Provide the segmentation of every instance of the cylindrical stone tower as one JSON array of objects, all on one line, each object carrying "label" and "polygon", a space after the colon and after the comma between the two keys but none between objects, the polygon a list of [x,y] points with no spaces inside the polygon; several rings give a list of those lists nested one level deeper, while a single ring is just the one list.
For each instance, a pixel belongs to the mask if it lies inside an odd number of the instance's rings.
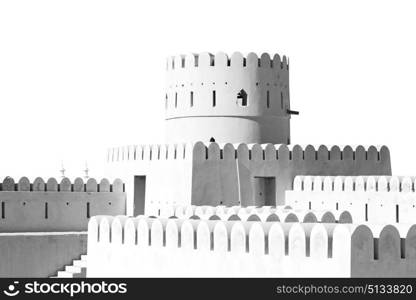
[{"label": "cylindrical stone tower", "polygon": [[223,53],[213,55],[208,53],[184,55],[169,58],[167,62],[167,81],[165,101],[166,117],[166,139],[168,143],[205,141],[215,141],[219,143],[259,143],[290,144],[289,66],[285,55],[282,60],[276,53],[272,60],[268,54],[262,54],[260,59],[255,53],[249,53],[246,58],[238,52],[229,57]]}]

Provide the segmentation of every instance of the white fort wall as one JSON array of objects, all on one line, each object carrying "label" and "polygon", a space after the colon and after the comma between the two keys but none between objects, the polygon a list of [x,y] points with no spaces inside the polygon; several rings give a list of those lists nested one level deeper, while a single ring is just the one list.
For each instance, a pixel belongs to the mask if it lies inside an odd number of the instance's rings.
[{"label": "white fort wall", "polygon": [[98,181],[90,177],[85,183],[82,178],[77,178],[72,182],[67,178],[59,178],[59,184],[57,179],[51,177],[46,181],[38,177],[31,182],[26,176],[15,181],[12,177],[6,177],[0,184],[0,232],[51,232],[74,231],[86,231],[90,216],[106,214],[113,215],[126,214],[126,196],[124,192],[124,183],[118,179],[114,180],[112,184],[105,178]]},{"label": "white fort wall", "polygon": [[273,207],[269,206],[257,207],[244,207],[236,206],[232,207],[220,206],[164,206],[156,208],[148,215],[163,218],[170,218],[175,217],[181,219],[223,220],[224,221],[251,221],[274,222],[283,222],[287,223],[292,222],[315,223],[354,223],[351,214],[347,211],[323,209],[325,210],[293,209],[288,206],[281,206]]},{"label": "white fort wall", "polygon": [[354,221],[360,223],[366,222],[375,223],[408,223],[413,224],[416,220],[416,202],[415,181],[415,177],[361,176],[354,177],[348,176],[296,176],[294,182],[294,190],[286,192],[286,204],[295,209],[305,209],[322,210],[322,209],[343,211],[346,210],[350,212]]},{"label": "white fort wall", "polygon": [[[109,149],[107,158],[106,175],[113,177],[119,177],[124,179],[127,198],[127,215],[138,215],[134,211],[134,196],[143,193],[146,201],[144,214],[149,214],[155,207],[177,205],[187,205],[191,204],[192,152],[192,144],[175,144],[165,145],[134,145],[125,147]],[[145,176],[144,192],[142,186],[135,190],[135,179],[138,176]]]},{"label": "white fort wall", "polygon": [[[314,147],[309,145],[304,148],[298,145],[293,146],[266,144],[224,144],[199,142],[194,144],[182,144],[131,146],[110,149],[107,154],[107,176],[122,178],[125,183],[128,200],[128,214],[133,216],[133,206],[135,191],[134,176],[146,176],[146,189],[145,193],[146,209],[145,213],[149,214],[152,209],[164,205],[199,205],[252,206],[283,205],[285,201],[285,191],[293,189],[293,181],[296,175],[391,175],[390,154],[388,148],[384,146],[378,149],[373,146],[366,148],[359,146],[354,149],[348,145],[341,150],[338,146],[328,147],[324,146]],[[271,181],[275,187],[267,198],[267,191],[262,191],[259,182],[264,179]]]},{"label": "white fort wall", "polygon": [[[214,55],[207,53],[183,55],[169,58],[167,62],[166,94],[165,98],[166,118],[166,137],[168,143],[208,141],[213,137],[217,142],[243,143],[290,143],[290,115],[286,110],[290,109],[289,92],[289,68],[286,57],[280,58],[277,54],[272,58],[266,53],[262,54],[260,58],[252,52],[245,57],[240,53],[236,52],[230,58],[224,53],[218,53]],[[244,98],[237,96],[243,89]]]},{"label": "white fort wall", "polygon": [[350,227],[335,225],[287,223],[233,222],[170,219],[124,218],[97,217],[89,223],[88,260],[87,277],[94,277],[179,277],[183,276],[202,277],[243,277],[252,276],[259,277],[270,276],[274,277],[319,276],[350,276]]},{"label": "white fort wall", "polygon": [[89,222],[87,277],[179,277],[183,276],[200,277],[348,277],[416,277],[416,227],[405,224],[381,225],[327,224],[264,222],[219,221],[172,219],[157,219],[142,217],[135,218],[96,216]]}]

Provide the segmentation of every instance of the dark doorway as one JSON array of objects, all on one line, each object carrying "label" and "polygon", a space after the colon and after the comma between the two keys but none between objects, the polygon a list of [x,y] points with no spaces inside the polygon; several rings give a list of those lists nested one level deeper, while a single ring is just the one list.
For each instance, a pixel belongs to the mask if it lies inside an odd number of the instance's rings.
[{"label": "dark doorway", "polygon": [[276,181],[275,177],[265,177],[255,176],[253,183],[254,201],[254,205],[259,206],[276,206]]},{"label": "dark doorway", "polygon": [[141,215],[143,215],[145,210],[145,200],[146,180],[146,176],[134,176],[134,216]]}]

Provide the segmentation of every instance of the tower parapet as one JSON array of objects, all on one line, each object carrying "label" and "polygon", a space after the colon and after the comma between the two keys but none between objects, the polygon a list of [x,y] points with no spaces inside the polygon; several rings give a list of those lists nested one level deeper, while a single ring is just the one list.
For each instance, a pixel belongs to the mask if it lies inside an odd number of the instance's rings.
[{"label": "tower parapet", "polygon": [[183,55],[168,58],[165,102],[166,116],[166,137],[168,142],[190,142],[214,140],[221,143],[257,143],[290,144],[290,136],[289,65],[286,57],[281,58],[277,54],[271,59],[267,53],[262,54],[260,58],[252,52],[245,57],[240,53],[235,52],[230,58],[224,53],[218,53],[214,55],[207,53]]}]

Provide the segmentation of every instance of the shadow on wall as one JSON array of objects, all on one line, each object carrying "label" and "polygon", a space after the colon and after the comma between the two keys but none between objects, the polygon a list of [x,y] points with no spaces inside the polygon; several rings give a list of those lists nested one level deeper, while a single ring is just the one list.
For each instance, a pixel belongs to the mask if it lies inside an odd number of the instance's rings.
[{"label": "shadow on wall", "polygon": [[285,192],[293,188],[294,180],[296,175],[320,174],[324,176],[337,175],[346,176],[369,175],[391,175],[390,155],[388,148],[384,146],[378,149],[372,145],[367,149],[360,145],[354,150],[349,146],[344,147],[342,151],[338,146],[334,146],[329,149],[323,145],[316,148],[309,145],[304,148],[298,145],[291,147],[286,145],[260,144],[222,144],[212,143],[206,144],[199,142],[193,146],[192,185],[192,205],[207,205],[216,206],[222,204],[229,206],[239,205],[243,206],[262,205],[285,205]]},{"label": "shadow on wall", "polygon": [[57,270],[62,270],[63,267],[87,252],[87,233],[62,233],[26,233],[4,234],[0,233],[0,277],[39,277],[44,278],[56,275]]}]

